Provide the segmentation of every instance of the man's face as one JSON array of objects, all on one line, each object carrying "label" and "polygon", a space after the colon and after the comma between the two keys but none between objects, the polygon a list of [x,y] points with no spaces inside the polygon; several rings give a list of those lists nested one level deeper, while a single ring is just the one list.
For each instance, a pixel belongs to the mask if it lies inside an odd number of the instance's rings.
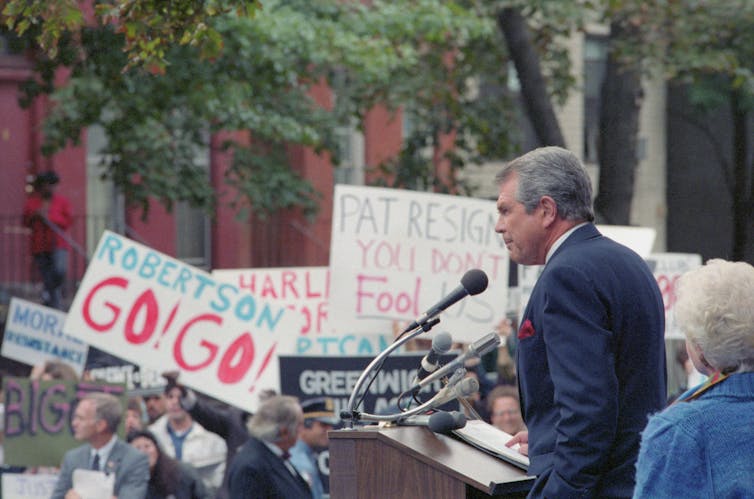
[{"label": "man's face", "polygon": [[514,397],[503,396],[495,400],[490,417],[492,425],[512,435],[514,435],[525,428],[524,426],[518,402]]},{"label": "man's face", "polygon": [[304,426],[301,431],[300,437],[306,444],[315,449],[320,449],[327,448],[329,444],[329,438],[327,432],[333,429],[332,425],[319,421],[312,421],[309,427]]},{"label": "man's face", "polygon": [[96,417],[95,403],[90,400],[83,400],[78,403],[72,421],[72,425],[74,432],[74,439],[81,441],[88,441],[100,431],[100,421]]},{"label": "man's face", "polygon": [[165,396],[166,412],[169,420],[182,421],[189,414],[184,410],[180,404],[181,392],[180,388],[172,388]]},{"label": "man's face", "polygon": [[152,423],[165,413],[166,408],[165,405],[165,397],[161,394],[145,396],[145,403],[146,409],[149,419]]},{"label": "man's face", "polygon": [[142,425],[141,416],[138,411],[130,409],[126,410],[125,423],[125,431],[127,435],[130,431],[142,429]]},{"label": "man's face", "polygon": [[502,235],[510,255],[510,259],[517,263],[525,265],[534,265],[543,264],[546,256],[545,245],[547,234],[543,225],[540,207],[535,208],[531,214],[527,213],[523,204],[516,199],[516,195],[518,183],[518,174],[513,174],[507,180],[500,184],[497,205],[499,216],[494,230]]},{"label": "man's face", "polygon": [[279,439],[275,442],[277,446],[281,448],[283,451],[287,451],[294,446],[300,435],[302,431],[303,427],[303,414],[301,413],[298,418],[298,423],[295,431],[292,433],[289,432],[287,427],[281,427],[281,435]]}]

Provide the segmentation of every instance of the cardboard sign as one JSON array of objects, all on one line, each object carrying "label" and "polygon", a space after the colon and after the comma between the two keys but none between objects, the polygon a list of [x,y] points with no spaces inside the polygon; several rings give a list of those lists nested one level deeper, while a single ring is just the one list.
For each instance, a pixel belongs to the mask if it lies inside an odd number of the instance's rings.
[{"label": "cardboard sign", "polygon": [[1,497],[12,499],[49,499],[52,495],[58,476],[54,474],[35,474],[13,473],[2,473],[2,493]]},{"label": "cardboard sign", "polygon": [[63,327],[67,314],[58,310],[21,299],[12,297],[10,302],[2,347],[2,356],[33,366],[49,360],[60,360],[71,366],[80,377],[83,372],[87,356],[88,345],[76,338],[63,333]]},{"label": "cardboard sign", "polygon": [[5,396],[4,458],[6,464],[17,466],[59,466],[65,452],[82,444],[74,439],[71,421],[77,402],[89,392],[108,392],[120,398],[124,408],[126,404],[125,389],[122,385],[68,381],[42,381],[11,377],[3,380],[3,389]]},{"label": "cardboard sign", "polygon": [[217,281],[210,274],[116,234],[106,231],[100,241],[69,311],[64,330],[93,346],[136,364],[160,370],[179,370],[183,383],[225,402],[253,412],[258,404],[256,394],[263,389],[280,389],[276,355],[278,347],[294,339],[301,326],[301,314],[241,291],[234,285]]},{"label": "cardboard sign", "polygon": [[212,271],[212,275],[219,281],[233,284],[241,290],[263,299],[280,304],[301,314],[304,320],[295,342],[295,347],[290,351],[278,350],[279,354],[314,355],[375,355],[386,348],[393,339],[391,333],[357,334],[336,334],[329,320],[329,267],[287,267],[278,268],[220,269]]},{"label": "cardboard sign", "polygon": [[676,323],[673,311],[676,299],[676,284],[681,275],[688,271],[702,266],[702,260],[701,255],[680,253],[656,253],[651,255],[646,259],[652,268],[663,298],[665,309],[665,339],[685,339],[685,335]]},{"label": "cardboard sign", "polygon": [[461,300],[441,314],[441,328],[450,331],[456,341],[469,342],[492,330],[505,313],[506,307],[508,275],[508,254],[501,237],[494,231],[497,215],[495,202],[464,197],[382,188],[335,185],[331,248],[330,318],[337,333],[389,331],[393,321],[410,321],[418,317],[460,285],[461,278],[470,269],[481,269],[488,275],[489,285],[484,293]]},{"label": "cardboard sign", "polygon": [[[320,397],[329,397],[333,399],[336,415],[348,408],[348,401],[356,383],[363,371],[373,359],[372,357],[305,357],[281,356],[280,361],[282,393],[295,396],[302,400]],[[424,353],[393,355],[387,358],[377,377],[370,387],[364,399],[363,405],[359,406],[358,411],[374,414],[392,414],[398,412],[397,405],[399,395],[410,388]],[[443,387],[439,380],[428,385],[420,394],[420,399],[427,400]],[[454,354],[441,357],[443,363],[453,359]],[[408,398],[401,401],[406,404]]]}]

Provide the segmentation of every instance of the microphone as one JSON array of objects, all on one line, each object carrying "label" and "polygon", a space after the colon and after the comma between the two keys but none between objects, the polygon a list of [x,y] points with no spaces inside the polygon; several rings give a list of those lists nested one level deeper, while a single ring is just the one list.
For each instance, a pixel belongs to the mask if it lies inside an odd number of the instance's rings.
[{"label": "microphone", "polygon": [[431,409],[437,408],[453,400],[460,398],[466,398],[479,391],[479,383],[477,379],[473,377],[465,377],[456,383],[449,384],[442,388],[433,398],[428,401]]},{"label": "microphone", "polygon": [[461,280],[461,284],[450,293],[428,310],[426,311],[424,315],[418,318],[405,329],[409,331],[425,325],[446,309],[468,295],[475,295],[480,293],[486,289],[488,284],[488,277],[481,269],[471,269],[464,274]]},{"label": "microphone", "polygon": [[408,426],[425,426],[435,433],[441,433],[445,434],[457,429],[465,427],[466,423],[466,416],[462,413],[458,411],[446,412],[448,411],[439,411],[429,415],[420,415],[407,418],[398,422],[399,425]]},{"label": "microphone", "polygon": [[409,389],[413,392],[420,390],[425,386],[445,376],[463,365],[468,359],[479,357],[499,346],[501,342],[500,336],[495,332],[491,332],[479,339],[469,345],[468,350],[454,359],[454,360],[430,374],[422,380]]},{"label": "microphone", "polygon": [[439,333],[433,338],[431,350],[422,358],[419,369],[412,383],[417,384],[428,375],[435,371],[439,366],[440,356],[448,352],[452,345],[452,338],[450,333],[444,331]]}]

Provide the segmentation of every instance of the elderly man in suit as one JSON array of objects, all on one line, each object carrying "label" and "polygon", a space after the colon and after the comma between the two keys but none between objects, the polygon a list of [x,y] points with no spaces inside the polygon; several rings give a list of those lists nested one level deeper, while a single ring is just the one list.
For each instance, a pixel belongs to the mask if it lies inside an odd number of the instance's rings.
[{"label": "elderly man in suit", "polygon": [[664,342],[664,306],[656,281],[644,261],[633,251],[601,235],[593,224],[591,181],[581,163],[571,152],[555,146],[533,150],[507,164],[497,176],[499,188],[497,233],[501,233],[512,260],[523,265],[545,265],[525,309],[518,334],[517,367],[523,414],[528,431],[517,434],[510,444],[520,443],[530,459],[529,474],[538,475],[529,497],[631,497],[634,484],[634,468],[639,448],[640,436],[649,415],[663,408],[666,397],[666,380]]},{"label": "elderly man in suit", "polygon": [[233,499],[276,499],[307,498],[311,497],[311,491],[307,483],[288,460],[290,456],[288,452],[295,444],[303,424],[303,411],[295,397],[277,395],[264,401],[250,420],[248,427],[251,437],[241,448],[231,462],[228,477],[229,496]]},{"label": "elderly man in suit", "polygon": [[72,422],[75,438],[88,443],[69,451],[64,455],[62,467],[51,499],[77,499],[81,497],[73,488],[73,472],[77,469],[92,469],[115,475],[113,495],[122,499],[140,499],[146,496],[149,474],[148,457],[119,439],[116,433],[122,417],[123,410],[119,400],[112,395],[104,393],[90,393],[80,400],[75,410]]}]

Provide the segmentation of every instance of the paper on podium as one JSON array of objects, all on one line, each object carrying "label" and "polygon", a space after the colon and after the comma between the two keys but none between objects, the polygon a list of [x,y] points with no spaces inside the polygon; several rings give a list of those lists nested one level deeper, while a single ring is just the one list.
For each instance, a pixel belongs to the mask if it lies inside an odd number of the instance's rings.
[{"label": "paper on podium", "polygon": [[114,494],[114,486],[115,476],[113,473],[107,474],[101,471],[90,470],[86,469],[75,469],[72,477],[73,489],[80,495],[82,499],[95,499],[112,498]]},{"label": "paper on podium", "polygon": [[466,425],[462,428],[453,431],[453,433],[463,440],[478,448],[504,460],[522,469],[527,470],[529,465],[529,461],[528,457],[518,452],[518,444],[508,448],[505,444],[513,438],[513,436],[481,420],[467,420]]}]

